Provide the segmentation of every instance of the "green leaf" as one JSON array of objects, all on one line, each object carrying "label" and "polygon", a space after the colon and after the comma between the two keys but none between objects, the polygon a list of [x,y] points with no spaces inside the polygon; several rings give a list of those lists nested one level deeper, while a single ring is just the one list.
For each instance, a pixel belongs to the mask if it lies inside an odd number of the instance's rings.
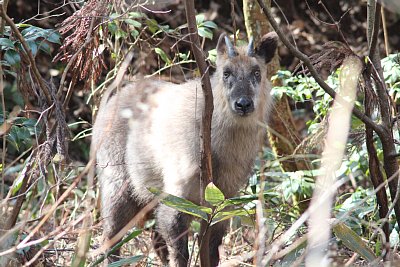
[{"label": "green leaf", "polygon": [[222,203],[225,199],[224,195],[216,185],[211,182],[210,182],[205,189],[205,200],[211,204],[211,205],[216,206]]},{"label": "green leaf", "polygon": [[146,23],[149,28],[150,31],[154,34],[158,31],[159,27],[157,21],[153,19],[148,19],[150,20],[146,20]]},{"label": "green leaf", "polygon": [[32,25],[24,23],[19,23],[15,25],[20,29],[31,27]]},{"label": "green leaf", "polygon": [[20,65],[21,60],[20,56],[18,52],[12,49],[8,49],[5,53],[4,55],[4,59],[12,66],[17,67]]},{"label": "green leaf", "polygon": [[116,32],[118,27],[114,21],[113,22],[109,22],[108,24],[108,28],[109,32],[113,35],[115,35]]},{"label": "green leaf", "polygon": [[205,18],[205,15],[203,14],[200,14],[196,15],[196,24],[198,25],[204,22]]},{"label": "green leaf", "polygon": [[281,259],[280,266],[294,266],[298,265],[297,263],[304,253],[305,253],[307,244],[307,240],[303,238],[302,242],[298,243],[296,247],[287,254],[285,255],[283,259]]},{"label": "green leaf", "polygon": [[39,46],[39,50],[40,50],[50,55],[51,55],[51,49],[49,44],[45,42],[40,42]]},{"label": "green leaf", "polygon": [[136,28],[140,28],[142,25],[141,23],[135,20],[129,18],[124,20],[125,22],[126,23],[130,25],[131,25]]},{"label": "green leaf", "polygon": [[216,24],[212,21],[206,21],[201,25],[208,28],[216,29],[218,28],[217,24]]},{"label": "green leaf", "polygon": [[24,175],[19,175],[13,184],[11,189],[12,195],[13,196],[17,195],[16,194],[19,190],[21,188],[24,177]]},{"label": "green leaf", "polygon": [[0,38],[0,46],[8,47],[10,48],[14,48],[14,44],[13,43],[10,39],[6,38]]},{"label": "green leaf", "polygon": [[135,37],[139,36],[139,31],[135,29],[133,29],[133,31],[132,29],[130,33],[132,37],[137,38]]},{"label": "green leaf", "polygon": [[128,13],[129,17],[129,18],[134,19],[136,19],[146,17],[146,15],[144,13],[140,12],[130,12]]},{"label": "green leaf", "polygon": [[35,56],[37,54],[38,48],[38,47],[35,41],[29,40],[31,41],[27,41],[27,43],[31,51],[33,56]]},{"label": "green leaf", "polygon": [[155,52],[159,55],[164,62],[169,65],[171,64],[171,61],[167,54],[161,49],[159,48],[155,48]]},{"label": "green leaf", "polygon": [[37,119],[28,118],[24,118],[24,119],[22,123],[23,126],[30,127],[34,127],[32,128],[36,127],[37,121]]},{"label": "green leaf", "polygon": [[179,53],[179,58],[184,61],[189,60],[189,53],[185,54],[187,53]]},{"label": "green leaf", "polygon": [[44,37],[48,42],[60,44],[61,46],[61,37],[59,33],[53,30],[46,30],[47,35],[44,36]]},{"label": "green leaf", "polygon": [[163,193],[163,192],[155,188],[149,188],[149,191],[158,196],[162,199],[159,200],[164,204],[179,211],[195,216],[204,220],[208,221],[208,214],[211,214],[212,210],[210,208],[197,205],[187,200],[167,193]]},{"label": "green leaf", "polygon": [[142,255],[136,255],[131,257],[122,259],[118,261],[108,264],[108,267],[112,267],[129,266],[127,265],[131,266],[133,264],[138,262],[144,258],[144,256]]},{"label": "green leaf", "polygon": [[371,249],[364,242],[360,237],[360,236],[343,223],[339,223],[333,226],[333,231],[337,237],[341,240],[346,247],[353,251],[357,253],[362,257],[369,262],[374,262],[377,258],[377,257]]},{"label": "green leaf", "polygon": [[207,60],[210,60],[214,65],[216,62],[217,54],[217,50],[215,49],[210,50],[208,51],[208,55]]},{"label": "green leaf", "polygon": [[211,226],[217,223],[231,218],[237,216],[248,216],[252,214],[255,214],[255,210],[247,210],[243,208],[241,208],[237,209],[228,211],[218,212],[214,217],[212,221],[210,226]]},{"label": "green leaf", "polygon": [[284,91],[279,89],[279,87],[273,87],[270,93],[271,95],[275,100],[279,100],[283,97]]},{"label": "green leaf", "polygon": [[27,41],[28,40],[34,40],[40,37],[45,38],[48,34],[46,30],[38,27],[32,26],[31,26],[21,31],[21,33]]},{"label": "green leaf", "polygon": [[[97,266],[102,262],[110,255],[123,246],[123,245],[139,235],[140,233],[141,235],[142,231],[143,230],[135,229],[127,236],[110,249],[107,253],[98,259],[94,262],[93,262],[89,265],[90,267]],[[132,259],[133,261],[131,262],[125,262],[120,264],[126,264],[133,263],[137,261],[136,259]],[[131,258],[140,257],[142,257],[142,255],[137,255],[133,257],[131,257]],[[122,266],[120,265],[114,265],[117,266]],[[129,258],[125,260],[127,260],[129,261]]]},{"label": "green leaf", "polygon": [[121,39],[119,38],[125,39],[128,35],[129,34],[124,31],[120,29],[119,28],[116,32],[115,37],[117,39]]},{"label": "green leaf", "polygon": [[203,27],[199,27],[198,30],[199,37],[200,36],[206,38],[211,39],[213,38],[213,34],[211,30],[207,28]]}]

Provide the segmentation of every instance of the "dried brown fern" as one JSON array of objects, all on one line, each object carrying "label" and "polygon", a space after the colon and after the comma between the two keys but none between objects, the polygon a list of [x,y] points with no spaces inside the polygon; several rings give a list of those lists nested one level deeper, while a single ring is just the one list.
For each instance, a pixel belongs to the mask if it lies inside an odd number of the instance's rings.
[{"label": "dried brown fern", "polygon": [[[341,66],[345,58],[349,57],[351,55],[355,55],[353,51],[349,47],[342,43],[338,41],[332,41],[328,42],[322,46],[323,49],[319,52],[314,54],[309,57],[310,60],[317,72],[321,74],[328,74],[328,75],[332,73]],[[307,68],[300,71],[299,70],[302,65],[301,63],[296,66],[294,73],[296,73],[308,75],[309,72]]]},{"label": "dried brown fern", "polygon": [[108,18],[108,7],[110,6],[111,0],[103,0],[99,1],[95,0],[90,0],[79,10],[69,17],[62,23],[59,31],[64,37],[64,42],[59,52],[52,61],[61,61],[67,63],[71,62],[71,73],[73,77],[73,80],[81,80],[85,82],[85,88],[92,82],[96,82],[99,78],[103,69],[105,67],[103,54],[100,51],[100,36],[99,31],[103,30],[105,35],[107,30],[107,24],[103,24],[104,18]]}]

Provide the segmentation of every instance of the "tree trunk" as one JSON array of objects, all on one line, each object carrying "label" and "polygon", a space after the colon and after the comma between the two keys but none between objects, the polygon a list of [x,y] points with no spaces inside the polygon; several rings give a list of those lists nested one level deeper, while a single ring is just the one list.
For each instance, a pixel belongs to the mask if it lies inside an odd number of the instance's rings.
[{"label": "tree trunk", "polygon": [[[301,141],[295,127],[287,97],[286,95],[283,95],[281,99],[275,101],[269,119],[269,127],[268,134],[271,147],[278,158],[292,155]],[[255,45],[257,44],[263,35],[271,31],[271,27],[267,19],[256,0],[243,0],[243,10],[248,38],[253,37]],[[296,161],[292,159],[288,159],[280,161],[281,168],[285,171],[295,171],[299,169],[308,169],[308,167],[304,161]],[[268,66],[267,75],[269,78],[278,71],[280,66],[278,58],[276,55]],[[270,1],[268,1],[268,5],[270,5]]]}]

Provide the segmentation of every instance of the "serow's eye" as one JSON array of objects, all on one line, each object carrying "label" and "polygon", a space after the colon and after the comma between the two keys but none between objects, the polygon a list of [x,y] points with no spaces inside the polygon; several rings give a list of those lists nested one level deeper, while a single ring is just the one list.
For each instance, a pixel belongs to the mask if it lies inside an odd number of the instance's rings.
[{"label": "serow's eye", "polygon": [[223,74],[223,78],[224,80],[228,79],[231,74],[229,71],[225,71]]},{"label": "serow's eye", "polygon": [[260,77],[261,74],[259,70],[255,70],[257,71],[254,71],[254,75],[256,78]]}]

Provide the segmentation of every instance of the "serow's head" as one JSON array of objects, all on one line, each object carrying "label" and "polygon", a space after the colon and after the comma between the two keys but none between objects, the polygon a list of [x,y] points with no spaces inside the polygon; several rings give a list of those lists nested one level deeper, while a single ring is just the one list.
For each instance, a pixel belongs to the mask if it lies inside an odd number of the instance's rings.
[{"label": "serow's head", "polygon": [[220,37],[217,46],[217,72],[218,78],[222,82],[227,103],[234,114],[243,117],[250,115],[257,109],[258,101],[261,90],[266,90],[266,65],[270,62],[274,55],[277,47],[278,38],[275,32],[271,32],[263,36],[256,48],[254,47],[253,40],[250,41],[247,47],[234,47],[228,37],[224,33]]}]

